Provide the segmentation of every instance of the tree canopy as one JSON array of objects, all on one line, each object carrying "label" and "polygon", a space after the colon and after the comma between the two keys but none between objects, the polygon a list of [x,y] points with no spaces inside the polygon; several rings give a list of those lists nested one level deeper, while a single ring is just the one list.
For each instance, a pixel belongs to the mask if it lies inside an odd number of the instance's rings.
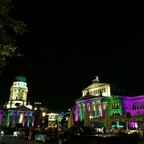
[{"label": "tree canopy", "polygon": [[2,72],[7,64],[8,64],[11,57],[23,56],[22,55],[20,52],[20,50],[16,45],[16,40],[14,35],[21,35],[26,32],[26,25],[23,21],[19,21],[14,19],[11,14],[11,12],[14,7],[14,5],[12,1],[10,0],[0,0],[0,72]]}]

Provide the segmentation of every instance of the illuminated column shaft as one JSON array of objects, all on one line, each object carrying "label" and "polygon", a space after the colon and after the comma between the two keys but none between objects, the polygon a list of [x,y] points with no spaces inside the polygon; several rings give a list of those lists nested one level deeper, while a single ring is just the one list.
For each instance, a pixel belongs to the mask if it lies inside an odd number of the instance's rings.
[{"label": "illuminated column shaft", "polygon": [[122,104],[120,100],[119,105],[120,115],[123,115],[122,108]]},{"label": "illuminated column shaft", "polygon": [[84,119],[84,114],[85,116],[84,112],[85,114],[85,103],[82,103],[81,107],[82,111],[82,119]]},{"label": "illuminated column shaft", "polygon": [[107,89],[107,96],[111,96],[111,91],[110,93],[111,89],[110,91],[110,86],[108,86]]},{"label": "illuminated column shaft", "polygon": [[97,105],[97,113],[100,118],[102,115],[102,107],[100,102],[98,102]]},{"label": "illuminated column shaft", "polygon": [[79,108],[79,120],[82,121],[82,115],[81,106],[77,107]]},{"label": "illuminated column shaft", "polygon": [[8,127],[10,124],[10,113],[8,113],[7,124]]},{"label": "illuminated column shaft", "polygon": [[93,116],[93,105],[91,101],[90,106],[90,115]]},{"label": "illuminated column shaft", "polygon": [[32,127],[34,127],[34,125],[35,117],[33,115],[32,120]]},{"label": "illuminated column shaft", "polygon": [[74,113],[74,117],[75,121],[78,121],[78,106],[76,106],[74,110],[75,110]]},{"label": "illuminated column shaft", "polygon": [[86,111],[88,109],[87,104],[86,102],[85,104],[84,111]]},{"label": "illuminated column shaft", "polygon": [[94,101],[93,104],[93,117],[96,118],[97,117],[96,106],[96,101]]},{"label": "illuminated column shaft", "polygon": [[16,117],[13,113],[13,124],[17,123],[16,122]]},{"label": "illuminated column shaft", "polygon": [[24,102],[28,101],[27,100],[27,96],[28,90],[24,90],[26,91],[22,91],[24,92],[22,93]]},{"label": "illuminated column shaft", "polygon": [[10,98],[9,99],[10,101],[16,99],[15,97],[14,99],[14,89],[10,89]]},{"label": "illuminated column shaft", "polygon": [[98,113],[97,106],[97,101],[95,101],[95,109],[96,117],[98,117]]},{"label": "illuminated column shaft", "polygon": [[100,98],[99,107],[99,115],[102,116],[103,116],[102,113],[103,110],[102,105],[101,99]]}]

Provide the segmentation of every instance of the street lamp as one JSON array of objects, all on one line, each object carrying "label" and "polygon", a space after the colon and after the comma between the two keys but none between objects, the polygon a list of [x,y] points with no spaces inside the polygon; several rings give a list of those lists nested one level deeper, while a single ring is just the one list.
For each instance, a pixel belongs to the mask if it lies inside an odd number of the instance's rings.
[{"label": "street lamp", "polygon": [[42,129],[45,129],[45,117],[46,119],[45,115],[46,117],[46,112],[42,112]]},{"label": "street lamp", "polygon": [[42,112],[42,116],[45,117],[46,113],[47,112]]}]

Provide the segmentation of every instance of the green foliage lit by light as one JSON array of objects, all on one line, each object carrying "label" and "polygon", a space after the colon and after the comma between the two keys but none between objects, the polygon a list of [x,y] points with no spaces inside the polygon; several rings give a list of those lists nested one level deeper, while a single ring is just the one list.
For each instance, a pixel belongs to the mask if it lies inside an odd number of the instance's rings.
[{"label": "green foliage lit by light", "polygon": [[14,35],[11,34],[13,33],[17,35],[22,35],[25,31],[26,33],[26,24],[24,22],[15,20],[10,14],[11,11],[14,6],[13,5],[11,0],[0,0],[0,73],[3,69],[4,71],[5,66],[9,63],[9,58],[13,57],[22,56],[19,49],[15,44],[16,41],[15,40]]}]

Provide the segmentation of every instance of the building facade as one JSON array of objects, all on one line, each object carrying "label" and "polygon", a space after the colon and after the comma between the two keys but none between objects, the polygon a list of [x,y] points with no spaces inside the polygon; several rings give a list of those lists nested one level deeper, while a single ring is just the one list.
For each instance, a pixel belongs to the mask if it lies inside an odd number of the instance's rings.
[{"label": "building facade", "polygon": [[92,124],[96,126],[101,126],[106,127],[108,122],[108,127],[111,128],[115,127],[124,128],[128,127],[133,129],[138,128],[143,128],[144,126],[143,124],[144,120],[144,95],[136,96],[130,96],[116,95],[112,95],[111,90],[110,84],[104,83],[99,83],[98,77],[97,76],[95,80],[93,80],[92,84],[83,90],[82,91],[82,97],[76,100],[74,109],[75,111],[75,121],[84,121],[84,120],[86,113],[87,109],[88,110],[91,123]]},{"label": "building facade", "polygon": [[27,104],[27,100],[28,88],[27,86],[26,77],[22,75],[18,75],[15,79],[15,82],[14,80],[13,84],[10,89],[10,95],[9,100],[7,106],[7,108],[17,108],[18,106],[22,106],[22,105],[30,109],[32,109],[32,104],[31,106],[28,102]]},{"label": "building facade", "polygon": [[28,87],[27,86],[26,77],[22,75],[20,75],[16,77],[14,82],[10,89],[10,95],[8,103],[6,103],[3,107],[0,112],[0,125],[2,126],[15,127],[17,125],[21,125],[23,127],[29,126],[32,127],[34,126],[35,116],[35,111],[34,111],[30,102],[27,102]]},{"label": "building facade", "polygon": [[42,129],[49,127],[48,126],[48,117],[47,112],[48,114],[48,109],[45,107],[43,107],[41,102],[35,102],[33,106],[35,111],[35,125],[34,123],[35,127],[35,128]]},{"label": "building facade", "polygon": [[48,128],[53,128],[57,127],[56,119],[57,120],[58,113],[48,113]]}]

